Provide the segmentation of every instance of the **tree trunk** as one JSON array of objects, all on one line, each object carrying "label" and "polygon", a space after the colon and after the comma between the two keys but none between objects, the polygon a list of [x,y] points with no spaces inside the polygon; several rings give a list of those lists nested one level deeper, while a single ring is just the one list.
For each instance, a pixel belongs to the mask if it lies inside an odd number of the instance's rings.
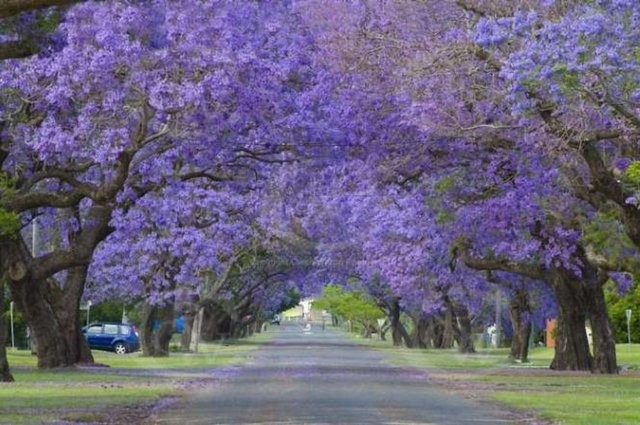
[{"label": "tree trunk", "polygon": [[439,349],[446,348],[451,348],[443,346],[444,340],[444,323],[441,317],[434,317],[432,320],[429,333],[432,341],[433,348]]},{"label": "tree trunk", "polygon": [[389,318],[391,325],[393,345],[396,346],[400,346],[404,343],[407,348],[413,348],[412,340],[406,329],[402,323],[400,319],[400,314],[401,312],[398,299],[394,299],[391,303]]},{"label": "tree trunk", "polygon": [[28,279],[18,282],[11,282],[10,287],[13,298],[30,328],[32,337],[37,344],[38,367],[42,369],[71,366],[79,363],[90,364],[94,362],[92,355],[85,338],[81,331],[79,306],[83,291],[87,267],[78,267],[68,270],[63,290],[56,282],[35,282]]},{"label": "tree trunk", "polygon": [[582,283],[574,278],[568,277],[564,271],[555,271],[552,276],[553,286],[558,306],[558,315],[556,335],[555,355],[550,367],[557,370],[592,370],[593,359],[589,351],[588,341],[585,326],[587,301]]},{"label": "tree trunk", "polygon": [[192,332],[191,343],[189,347],[190,351],[197,353],[199,348],[199,344],[201,339],[202,328],[204,313],[204,308],[200,307],[197,311],[192,328]]},{"label": "tree trunk", "polygon": [[[10,382],[15,381],[10,371],[9,364],[7,359],[6,346],[6,325],[4,320],[4,316],[0,311],[0,382]],[[5,287],[4,282],[0,279],[0,306],[4,306],[5,296]]]},{"label": "tree trunk", "polygon": [[386,334],[390,328],[390,326],[388,322],[384,322],[386,323],[380,328],[380,338],[382,341],[386,341]]},{"label": "tree trunk", "polygon": [[[144,302],[141,315],[142,325],[142,339],[141,343],[143,356],[158,357],[169,356],[169,343],[173,334],[174,326],[174,307],[173,303],[163,306],[155,306]],[[161,321],[159,327],[154,332],[154,322],[157,320]]]},{"label": "tree trunk", "polygon": [[412,317],[414,324],[414,328],[412,334],[413,345],[418,348],[428,348],[430,344],[428,339],[429,319],[420,314],[418,318]]},{"label": "tree trunk", "polygon": [[157,308],[158,315],[160,321],[160,325],[155,334],[153,339],[154,347],[154,352],[153,356],[160,357],[169,356],[169,346],[174,330],[174,322],[175,316],[174,309],[174,305],[172,302]]},{"label": "tree trunk", "polygon": [[530,305],[528,291],[519,289],[521,290],[516,290],[510,301],[509,307],[513,333],[509,358],[513,360],[517,360],[521,362],[528,362],[529,339],[531,330],[531,325],[528,316],[530,313]]},{"label": "tree trunk", "polygon": [[427,346],[426,348],[439,348],[439,343],[440,343],[438,331],[438,324],[435,316],[430,316],[427,321],[427,326],[425,332],[425,342]]},{"label": "tree trunk", "polygon": [[185,352],[190,351],[191,343],[193,335],[193,328],[195,320],[197,313],[197,304],[189,303],[183,307],[182,312],[184,319],[184,328],[181,337],[181,350]]},{"label": "tree trunk", "polygon": [[154,351],[153,340],[153,320],[155,313],[156,307],[146,302],[142,306],[142,312],[140,316],[140,320],[142,321],[142,341],[140,341],[142,348],[142,355],[146,357],[148,356],[152,356]]},{"label": "tree trunk", "polygon": [[230,330],[229,315],[221,305],[217,304],[209,304],[204,308],[203,317],[202,328],[201,330],[202,340],[207,341],[214,341],[228,335]]},{"label": "tree trunk", "polygon": [[458,351],[461,353],[475,353],[471,322],[467,308],[460,304],[454,304],[451,308],[456,317],[456,323],[454,323],[455,332],[454,336],[458,345]]},{"label": "tree trunk", "polygon": [[605,300],[603,288],[597,282],[593,282],[593,284],[585,283],[585,290],[588,302],[589,321],[591,326],[592,334],[594,359],[593,360],[592,371],[596,373],[611,374],[618,374],[615,340]]},{"label": "tree trunk", "polygon": [[229,318],[229,326],[228,330],[227,337],[231,339],[237,339],[240,332],[239,325],[236,321],[231,318]]},{"label": "tree trunk", "polygon": [[155,352],[155,347],[153,341],[154,335],[153,329],[156,307],[144,301],[141,315],[142,339],[141,343],[142,349],[142,356],[154,356]]},{"label": "tree trunk", "polygon": [[448,349],[453,348],[455,340],[454,334],[453,323],[454,317],[453,312],[450,306],[447,307],[444,313],[444,318],[441,343],[439,348]]}]

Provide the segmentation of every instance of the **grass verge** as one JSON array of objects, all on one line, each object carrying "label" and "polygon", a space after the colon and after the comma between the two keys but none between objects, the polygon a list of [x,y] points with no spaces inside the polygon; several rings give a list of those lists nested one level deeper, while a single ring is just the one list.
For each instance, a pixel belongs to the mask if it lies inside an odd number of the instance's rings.
[{"label": "grass verge", "polygon": [[171,353],[170,357],[158,358],[143,357],[139,352],[120,356],[109,352],[93,351],[95,361],[111,367],[77,368],[43,371],[36,369],[36,358],[27,351],[8,351],[8,357],[16,382],[0,384],[0,424],[39,424],[59,421],[94,422],[105,422],[105,418],[122,417],[125,422],[136,423],[143,419],[146,412],[162,398],[180,396],[186,383],[196,380],[212,379],[211,371],[217,368],[241,364],[249,358],[253,350],[270,339],[272,334],[267,332],[243,340],[201,344],[199,353]]},{"label": "grass verge", "polygon": [[501,404],[509,408],[533,413],[546,422],[567,425],[619,425],[640,423],[640,344],[621,344],[617,346],[618,362],[622,367],[622,374],[615,376],[594,375],[581,372],[558,372],[547,369],[553,356],[553,349],[541,348],[533,349],[530,356],[531,362],[526,364],[511,363],[507,359],[509,349],[480,349],[477,354],[464,355],[452,350],[412,350],[394,347],[389,342],[357,340],[361,343],[383,351],[388,361],[396,365],[426,369],[430,380],[455,392]]}]

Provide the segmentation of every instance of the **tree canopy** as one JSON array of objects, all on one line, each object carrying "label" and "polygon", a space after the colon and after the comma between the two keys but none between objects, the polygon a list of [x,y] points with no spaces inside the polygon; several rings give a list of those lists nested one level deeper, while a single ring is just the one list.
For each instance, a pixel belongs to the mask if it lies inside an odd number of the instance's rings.
[{"label": "tree canopy", "polygon": [[[132,2],[11,1],[1,3],[0,82],[0,266],[11,293],[38,338],[40,367],[63,366],[89,360],[74,314],[83,296],[104,299],[119,297],[145,302],[150,317],[165,308],[204,309],[210,324],[209,335],[248,328],[289,304],[293,294],[324,295],[316,302],[346,319],[370,323],[379,313],[388,317],[395,340],[419,346],[457,344],[464,351],[473,352],[472,330],[497,289],[507,296],[523,332],[555,315],[560,321],[553,368],[616,373],[615,347],[603,287],[611,277],[625,290],[637,268],[640,242],[640,186],[638,46],[640,7],[635,1],[557,2],[448,0],[441,2],[281,2],[165,1]],[[589,320],[595,337],[592,351],[588,344],[584,323]],[[413,320],[413,336],[404,327],[401,314]],[[349,301],[351,313],[332,304]]]}]

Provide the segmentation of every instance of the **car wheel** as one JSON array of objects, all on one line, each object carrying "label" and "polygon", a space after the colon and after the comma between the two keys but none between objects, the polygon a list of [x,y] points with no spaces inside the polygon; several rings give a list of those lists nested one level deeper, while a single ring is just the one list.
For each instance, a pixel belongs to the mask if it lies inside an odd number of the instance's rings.
[{"label": "car wheel", "polygon": [[119,343],[114,344],[113,348],[115,353],[118,354],[123,354],[127,353],[127,347],[121,342],[117,342]]}]

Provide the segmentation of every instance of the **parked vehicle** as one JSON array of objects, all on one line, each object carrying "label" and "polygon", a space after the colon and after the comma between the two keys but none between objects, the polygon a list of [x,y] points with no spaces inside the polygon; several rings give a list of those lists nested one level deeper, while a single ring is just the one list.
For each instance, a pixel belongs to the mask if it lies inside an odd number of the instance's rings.
[{"label": "parked vehicle", "polygon": [[277,315],[276,315],[271,319],[270,323],[276,325],[280,325],[280,317]]},{"label": "parked vehicle", "polygon": [[91,349],[96,349],[113,351],[117,354],[123,354],[136,351],[140,349],[140,343],[138,333],[133,325],[127,324],[108,322],[96,322],[82,328],[82,331],[86,338]]}]

